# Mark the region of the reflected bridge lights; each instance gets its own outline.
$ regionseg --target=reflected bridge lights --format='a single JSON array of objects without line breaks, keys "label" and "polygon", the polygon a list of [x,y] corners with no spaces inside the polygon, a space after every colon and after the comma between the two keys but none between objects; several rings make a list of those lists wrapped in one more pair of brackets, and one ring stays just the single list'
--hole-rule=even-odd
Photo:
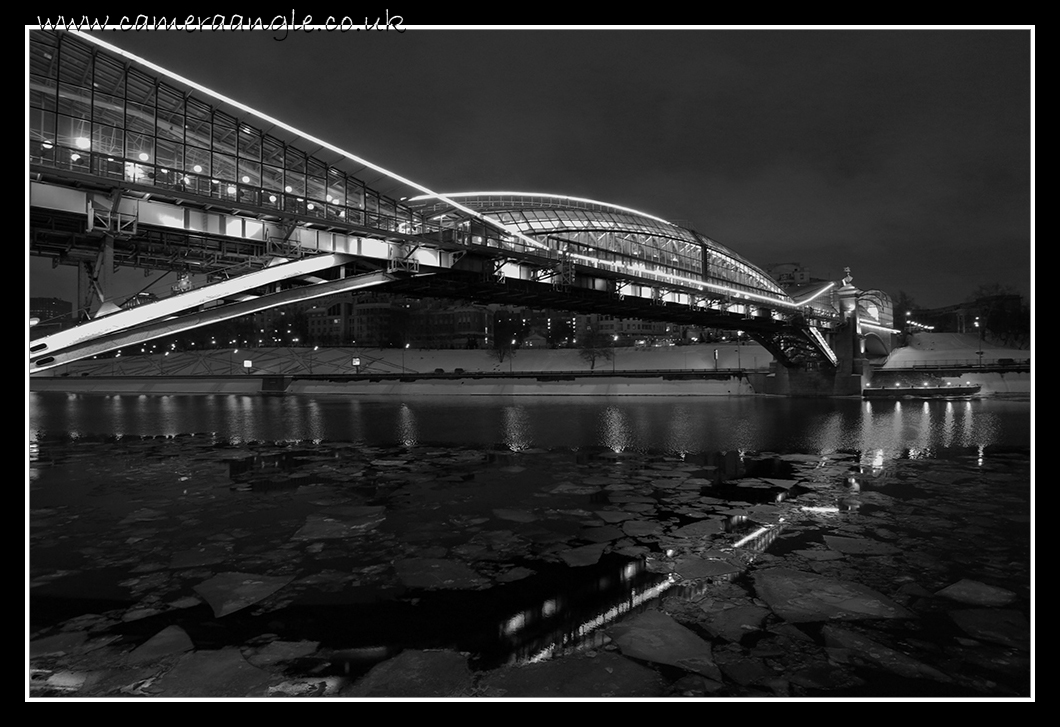
[{"label": "reflected bridge lights", "polygon": [[776,524],[772,525],[762,526],[733,544],[733,549],[741,548],[757,553],[764,552],[786,526],[782,517]]}]

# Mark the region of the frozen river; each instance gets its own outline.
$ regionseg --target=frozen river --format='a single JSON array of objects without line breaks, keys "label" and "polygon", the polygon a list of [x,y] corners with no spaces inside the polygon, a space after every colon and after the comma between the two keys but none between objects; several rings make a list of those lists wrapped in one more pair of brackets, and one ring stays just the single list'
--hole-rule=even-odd
[{"label": "frozen river", "polygon": [[[599,696],[514,686],[510,670],[599,654],[645,670],[626,696],[983,696],[1027,697],[1030,681],[1031,410],[1029,401],[877,402],[742,397],[374,399],[237,396],[96,396],[41,393],[29,395],[29,533],[31,666],[37,693],[55,696],[260,696],[316,689],[325,695],[366,696],[372,667],[418,650],[466,654],[469,679],[452,696]],[[635,651],[623,631],[647,612],[670,619],[706,646],[696,669]],[[793,583],[816,593],[863,587],[900,607],[901,617],[843,613],[795,614],[775,594]],[[186,659],[235,653],[251,670],[247,684],[196,683]],[[157,647],[159,635],[179,633],[181,646]]]}]

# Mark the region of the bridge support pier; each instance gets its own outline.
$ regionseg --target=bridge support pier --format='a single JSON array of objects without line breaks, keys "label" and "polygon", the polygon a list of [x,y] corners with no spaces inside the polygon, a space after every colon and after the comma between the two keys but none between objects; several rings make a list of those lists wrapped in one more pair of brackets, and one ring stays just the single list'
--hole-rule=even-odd
[{"label": "bridge support pier", "polygon": [[841,373],[839,369],[826,371],[794,368],[789,368],[773,363],[774,370],[763,381],[764,389],[762,393],[796,397],[860,396],[866,380],[864,374]]},{"label": "bridge support pier", "polygon": [[858,291],[852,284],[852,278],[848,267],[841,287],[838,292],[839,306],[843,321],[836,331],[832,344],[837,360],[835,368],[826,370],[816,369],[787,368],[774,362],[772,375],[766,379],[766,393],[794,396],[861,396],[863,389],[871,381],[872,369],[865,355],[865,346],[857,306]]}]

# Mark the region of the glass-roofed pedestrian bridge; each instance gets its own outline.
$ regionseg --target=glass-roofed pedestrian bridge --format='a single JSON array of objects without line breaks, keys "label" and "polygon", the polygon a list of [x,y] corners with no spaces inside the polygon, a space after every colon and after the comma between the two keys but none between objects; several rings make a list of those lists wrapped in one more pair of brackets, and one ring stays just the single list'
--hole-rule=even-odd
[{"label": "glass-roofed pedestrian bridge", "polygon": [[[726,246],[698,232],[647,213],[604,202],[552,194],[516,192],[439,193],[129,53],[97,36],[65,31],[31,31],[28,46],[30,205],[29,253],[79,268],[83,324],[31,342],[31,372],[142,341],[283,305],[375,286],[403,294],[441,296],[744,330],[765,344],[784,364],[836,359],[824,338],[840,319],[828,286],[794,301],[762,270]],[[174,273],[177,281],[162,300],[128,309],[110,292],[109,275],[121,265]],[[362,179],[382,179],[391,197]]]}]

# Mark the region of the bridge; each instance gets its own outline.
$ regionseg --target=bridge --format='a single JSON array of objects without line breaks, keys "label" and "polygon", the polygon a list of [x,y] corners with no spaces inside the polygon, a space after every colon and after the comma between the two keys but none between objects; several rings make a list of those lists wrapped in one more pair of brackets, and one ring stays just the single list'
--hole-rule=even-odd
[{"label": "bridge", "polygon": [[[30,253],[79,270],[79,306],[86,314],[79,326],[30,341],[30,373],[277,306],[371,288],[413,296],[445,297],[744,331],[768,349],[783,368],[859,372],[848,362],[864,352],[863,305],[849,277],[793,299],[759,268],[709,236],[650,214],[601,201],[544,193],[498,191],[438,193],[97,38],[74,31],[32,31],[29,51]],[[126,310],[112,297],[111,276],[122,265],[176,275],[171,296]],[[889,320],[876,326],[886,333]]]}]

